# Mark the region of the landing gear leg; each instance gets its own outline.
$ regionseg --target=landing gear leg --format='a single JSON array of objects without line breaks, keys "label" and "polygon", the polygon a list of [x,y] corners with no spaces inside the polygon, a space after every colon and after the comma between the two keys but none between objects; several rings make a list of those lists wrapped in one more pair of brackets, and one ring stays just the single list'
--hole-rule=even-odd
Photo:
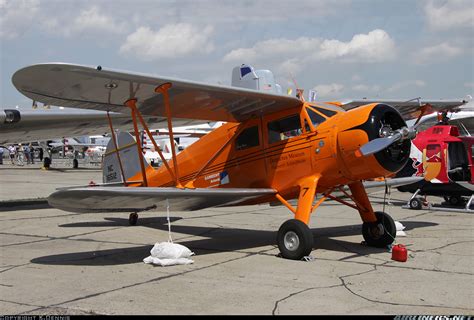
[{"label": "landing gear leg", "polygon": [[408,203],[408,205],[411,209],[418,210],[422,209],[423,202],[422,201],[418,196],[419,192],[420,194],[421,189],[417,189],[416,191],[409,200]]},{"label": "landing gear leg", "polygon": [[129,215],[129,225],[135,226],[137,224],[138,218],[138,214],[135,212],[134,212]]},{"label": "landing gear leg", "polygon": [[474,202],[474,195],[471,195],[470,199],[469,200],[466,205],[466,211],[474,211],[470,209],[471,204]]},{"label": "landing gear leg", "polygon": [[296,260],[300,260],[304,257],[309,255],[313,247],[313,235],[308,225],[311,213],[313,210],[312,204],[315,196],[318,177],[309,177],[300,184],[300,192],[298,200],[298,208],[294,211],[295,215],[295,219],[289,220],[282,224],[277,234],[277,243],[282,257],[287,259]]},{"label": "landing gear leg", "polygon": [[381,212],[374,212],[362,182],[357,182],[349,185],[351,192],[356,203],[363,222],[362,229],[362,234],[366,243],[370,246],[382,248],[393,243],[396,236],[396,227],[394,221],[387,213]]}]

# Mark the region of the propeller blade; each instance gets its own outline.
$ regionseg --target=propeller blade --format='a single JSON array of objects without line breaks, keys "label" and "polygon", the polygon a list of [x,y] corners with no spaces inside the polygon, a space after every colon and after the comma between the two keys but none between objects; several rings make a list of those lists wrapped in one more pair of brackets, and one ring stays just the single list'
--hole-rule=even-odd
[{"label": "propeller blade", "polygon": [[403,141],[408,139],[411,140],[415,138],[417,133],[416,130],[416,125],[409,128],[404,127],[396,131],[390,136],[381,138],[377,138],[370,141],[364,145],[358,150],[361,156],[365,156],[373,154],[378,152],[388,147],[394,143],[399,141]]},{"label": "propeller blade", "polygon": [[394,143],[399,141],[402,137],[402,134],[398,133],[388,137],[380,138],[375,139],[370,141],[364,145],[360,148],[360,153],[364,156],[370,155],[378,152],[388,147]]}]

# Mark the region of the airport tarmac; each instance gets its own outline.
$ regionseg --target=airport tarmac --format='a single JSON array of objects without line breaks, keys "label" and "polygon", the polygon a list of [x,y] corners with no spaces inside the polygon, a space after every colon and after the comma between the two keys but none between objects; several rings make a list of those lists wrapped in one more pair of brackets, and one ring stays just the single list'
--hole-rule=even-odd
[{"label": "airport tarmac", "polygon": [[[362,245],[361,222],[358,213],[353,209],[331,202],[324,203],[310,220],[315,242],[311,262],[291,261],[277,257],[276,232],[282,223],[292,217],[285,207],[258,206],[210,209],[193,212],[171,212],[173,240],[188,247],[196,253],[193,264],[184,266],[158,267],[143,263],[154,243],[168,240],[166,213],[141,213],[137,226],[128,226],[128,213],[74,214],[48,207],[43,200],[57,187],[88,184],[91,180],[101,182],[100,169],[61,169],[46,171],[39,169],[39,165],[19,167],[0,164],[0,314],[64,314],[68,315],[107,314],[265,314],[474,314],[474,246],[474,216],[470,213],[400,209],[411,195],[392,192],[393,205],[385,208],[393,218],[403,223],[407,236],[397,238],[396,242],[406,245],[409,250],[409,260],[404,263],[391,260],[391,253],[386,249],[376,249]],[[382,210],[383,192],[371,193],[375,209]]]}]

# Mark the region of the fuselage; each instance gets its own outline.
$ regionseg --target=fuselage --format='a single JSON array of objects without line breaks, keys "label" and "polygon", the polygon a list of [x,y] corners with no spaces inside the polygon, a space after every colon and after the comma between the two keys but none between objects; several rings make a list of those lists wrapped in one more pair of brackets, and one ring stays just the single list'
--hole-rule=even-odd
[{"label": "fuselage", "polygon": [[[384,150],[370,156],[357,156],[357,150],[368,141],[379,137],[380,123],[387,122],[394,130],[406,125],[397,111],[391,107],[379,104],[373,104],[357,108],[347,112],[327,104],[305,104],[301,107],[290,109],[263,116],[257,116],[241,123],[228,123],[209,133],[177,155],[179,181],[183,186],[199,188],[215,187],[222,188],[273,188],[288,199],[297,197],[299,181],[309,176],[317,176],[319,180],[317,190],[322,192],[335,185],[343,185],[353,181],[391,175],[404,166],[408,156],[409,144],[404,143],[390,151]],[[149,186],[174,186],[174,180],[163,165],[158,169],[148,168],[146,173]],[[170,160],[170,168],[174,169]]]},{"label": "fuselage", "polygon": [[473,152],[474,144],[474,137],[465,137],[459,136],[458,127],[450,125],[436,125],[418,134],[417,138],[413,140],[410,155],[411,160],[408,162],[406,167],[398,173],[398,176],[424,176],[425,179],[415,184],[405,186],[397,188],[401,191],[415,192],[416,190],[421,189],[421,194],[440,196],[469,196],[473,193],[474,187],[474,183],[473,179],[474,175],[474,156]]}]

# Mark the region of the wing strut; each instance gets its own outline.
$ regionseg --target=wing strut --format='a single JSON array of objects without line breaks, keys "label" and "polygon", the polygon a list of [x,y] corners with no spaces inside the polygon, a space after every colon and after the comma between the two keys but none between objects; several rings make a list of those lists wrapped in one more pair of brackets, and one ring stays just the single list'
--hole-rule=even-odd
[{"label": "wing strut", "polygon": [[167,82],[155,88],[155,92],[163,95],[165,108],[166,117],[167,117],[169,137],[171,146],[172,155],[174,170],[175,185],[179,188],[184,188],[179,181],[179,174],[176,156],[175,144],[172,125],[171,118],[171,111],[169,103],[169,96],[168,91],[172,86],[171,82]]},{"label": "wing strut", "polygon": [[[177,181],[176,177],[171,169],[168,164],[156,142],[141,114],[136,105],[137,99],[129,99],[124,104],[132,110],[132,116],[134,124],[135,134],[136,135],[138,152],[143,156],[143,154],[141,146],[138,142],[138,129],[136,125],[136,117],[139,121],[146,132],[152,143],[155,149],[158,153],[164,165],[174,181]],[[142,177],[146,178],[145,168],[142,160],[141,162]],[[145,182],[145,187],[147,184]]]},{"label": "wing strut", "polygon": [[133,99],[130,99],[125,102],[125,106],[129,107],[131,110],[131,114],[133,122],[135,136],[137,148],[137,151],[139,155],[141,172],[142,174],[143,183],[142,185],[146,187],[148,186],[145,167],[143,161],[143,157],[144,157],[141,143],[140,142],[140,134],[138,130],[137,119],[137,115],[138,109],[137,111],[136,105],[137,99],[135,98],[131,98]]}]

